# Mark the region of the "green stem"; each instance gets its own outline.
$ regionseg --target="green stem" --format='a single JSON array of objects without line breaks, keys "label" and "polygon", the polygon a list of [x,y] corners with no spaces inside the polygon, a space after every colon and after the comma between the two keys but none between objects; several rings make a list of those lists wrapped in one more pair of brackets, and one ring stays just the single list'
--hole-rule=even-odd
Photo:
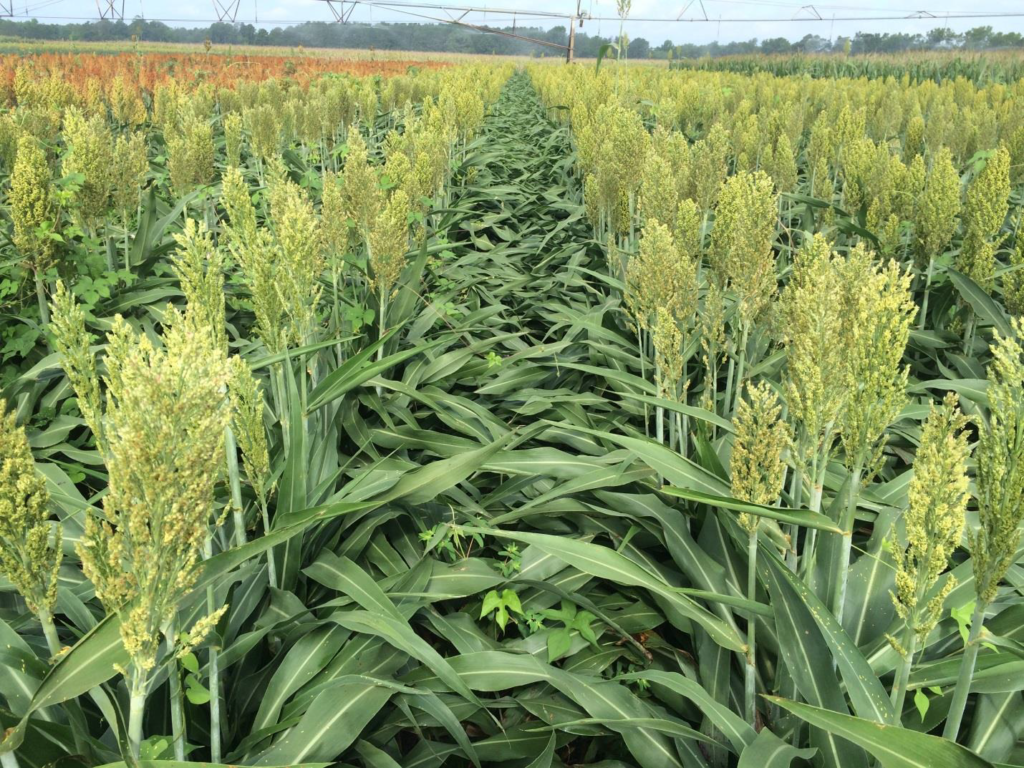
[{"label": "green stem", "polygon": [[6,752],[0,753],[0,765],[3,768],[19,768],[18,760],[13,752]]},{"label": "green stem", "polygon": [[41,276],[38,271],[35,274],[35,287],[40,316],[40,320],[43,325],[49,324],[50,320],[50,315],[48,303],[45,290],[45,286]]},{"label": "green stem", "polygon": [[734,374],[735,372],[735,351],[734,349],[729,352],[729,362],[726,381],[726,386],[723,401],[722,403],[723,407],[721,415],[728,418],[729,414],[729,410],[733,401]]},{"label": "green stem", "polygon": [[60,653],[61,645],[51,611],[48,609],[42,609],[38,611],[37,616],[41,624],[50,654],[55,657]]},{"label": "green stem", "polygon": [[224,433],[225,452],[229,480],[234,528],[235,541],[238,546],[246,544],[246,535],[243,511],[236,441],[231,426],[226,426]]},{"label": "green stem", "polygon": [[[638,349],[640,365],[641,378],[646,381],[645,368],[645,359],[643,339],[643,330],[638,330]],[[645,436],[649,438],[649,426],[648,422],[649,418],[648,407],[646,403],[644,403],[644,416]]]},{"label": "green stem", "polygon": [[[747,620],[747,661],[745,669],[745,712],[747,721],[756,727],[756,630],[756,616],[752,613]],[[748,534],[748,552],[747,597],[752,603],[756,598],[756,569],[758,534],[756,528]]]},{"label": "green stem", "polygon": [[950,708],[943,731],[943,737],[955,742],[958,735],[972,680],[977,657],[980,647],[979,639],[983,626],[985,612],[987,606],[979,600],[976,604],[973,614],[970,631],[965,647],[964,653]]},{"label": "green stem", "polygon": [[[664,408],[660,405],[656,407],[655,420],[656,438],[659,444],[664,445]],[[660,377],[660,367],[656,363],[655,370],[655,381],[657,382]],[[659,392],[659,397],[663,397],[664,393]]]},{"label": "green stem", "polygon": [[275,380],[277,385],[276,388],[278,415],[282,430],[282,445],[285,456],[287,456],[290,441],[288,437],[289,433],[289,421],[287,397],[287,390],[285,386],[283,367],[284,363],[278,363],[273,366]]},{"label": "green stem", "polygon": [[930,294],[930,290],[934,268],[934,259],[929,257],[929,262],[925,277],[925,282],[922,303],[920,311],[918,329],[924,331],[927,316]]},{"label": "green stem", "polygon": [[143,722],[146,699],[146,684],[142,677],[141,671],[134,668],[132,678],[127,732],[130,754],[137,759],[140,755],[143,730]]},{"label": "green stem", "polygon": [[913,656],[916,651],[917,635],[908,622],[906,632],[905,653],[896,672],[896,676],[891,694],[891,699],[897,719],[900,720],[905,700],[913,660]]},{"label": "green stem", "polygon": [[[276,572],[276,566],[273,551],[273,546],[267,551],[268,578],[270,586],[275,589],[278,588],[278,584]],[[271,527],[266,503],[261,499],[260,504],[260,508],[264,529],[264,535],[270,534]]]},{"label": "green stem", "polygon": [[965,330],[964,339],[963,350],[965,354],[969,354],[973,348],[975,335],[976,321],[976,315],[973,310],[969,310],[970,314],[967,326]]},{"label": "green stem", "polygon": [[[790,489],[790,499],[793,508],[799,509],[802,503],[803,479],[803,470],[801,464],[797,463],[791,478]],[[786,553],[786,564],[794,574],[797,570],[797,548],[799,532],[798,524],[793,524],[788,528],[791,542],[790,550]]]},{"label": "green stem", "polygon": [[165,633],[168,651],[170,657],[169,664],[170,709],[173,747],[176,760],[185,761],[185,742],[186,738],[183,708],[183,694],[177,660],[175,656],[175,646],[176,623],[173,619],[169,622]]},{"label": "green stem", "polygon": [[[88,729],[84,714],[77,700],[73,699],[66,702],[65,706],[69,717],[77,752],[84,757],[89,754]],[[60,654],[62,647],[52,614],[48,607],[37,611],[37,617],[40,622],[50,655],[55,658]]]},{"label": "green stem", "polygon": [[846,510],[842,520],[842,539],[839,560],[836,566],[835,578],[834,582],[835,588],[832,610],[837,622],[842,623],[844,606],[848,580],[849,565],[852,551],[852,536],[862,471],[860,462],[857,462],[850,475]]},{"label": "green stem", "polygon": [[[819,471],[819,462],[826,465],[828,460],[822,459],[821,454],[816,454],[812,460],[810,480],[811,484],[811,493],[808,508],[813,512],[819,512],[823,493],[823,484],[820,477],[824,475],[824,470]],[[799,560],[800,569],[805,582],[810,585],[813,578],[813,569],[815,557],[817,536],[817,529],[813,528],[808,531],[804,548],[800,555]]]},{"label": "green stem", "polygon": [[[387,296],[382,290],[380,301],[379,324],[379,340],[384,337],[386,330]],[[384,357],[384,344],[377,348],[376,357],[378,362]],[[376,388],[377,397],[380,397],[382,393],[382,388],[379,384]]]},{"label": "green stem", "polygon": [[743,322],[742,327],[739,353],[735,383],[735,399],[732,405],[731,413],[735,414],[742,397],[742,391],[746,365],[746,357],[749,331],[747,323]]},{"label": "green stem", "polygon": [[[209,650],[209,674],[211,763],[221,763],[220,699],[219,652],[215,644],[211,644]],[[215,593],[213,586],[208,586],[206,593],[207,609],[208,615],[212,614],[217,610]],[[207,560],[213,556],[212,537],[208,536],[204,544],[204,556]]]}]

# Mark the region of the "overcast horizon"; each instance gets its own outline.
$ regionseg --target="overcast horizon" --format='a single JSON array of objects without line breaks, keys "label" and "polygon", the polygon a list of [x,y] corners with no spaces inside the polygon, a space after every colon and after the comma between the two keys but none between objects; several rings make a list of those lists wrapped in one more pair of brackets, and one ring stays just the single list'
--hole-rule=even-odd
[{"label": "overcast horizon", "polygon": [[[856,4],[818,4],[812,7],[793,0],[702,0],[693,0],[668,3],[663,0],[634,0],[625,32],[633,39],[641,37],[656,46],[669,39],[675,44],[741,41],[782,37],[794,42],[811,33],[829,39],[863,33],[924,33],[936,27],[948,27],[958,33],[977,26],[990,26],[1000,32],[1024,32],[1024,16],[997,18],[947,18],[944,13],[1024,13],[1020,0],[982,0],[974,9],[957,0],[937,0],[927,6],[932,17],[876,21],[845,21],[842,17],[880,15],[902,16],[914,13],[913,6],[905,0],[864,2]],[[307,21],[334,22],[332,11],[323,0],[241,0],[236,21],[268,28]],[[125,20],[140,16],[152,20],[164,20],[171,26],[207,26],[217,18],[212,2],[157,0],[124,0]],[[15,0],[15,21],[35,18],[44,23],[79,22],[99,18],[95,0]],[[566,26],[568,14],[575,10],[575,0],[560,0],[544,3],[533,0],[498,0],[474,6],[527,11],[514,17],[517,25],[539,27]],[[618,31],[614,0],[584,0],[581,10],[596,18],[585,21],[582,30],[590,35],[612,36]],[[368,23],[405,23],[425,21],[394,10],[357,5],[350,21]],[[464,21],[497,26],[512,26],[513,15],[493,12],[469,14]],[[668,23],[642,21],[646,18],[676,18],[685,9],[684,19],[703,19],[706,15],[711,21]],[[565,9],[566,19],[531,17],[528,11],[558,12]],[[415,13],[439,16],[439,11],[409,9]],[[475,5],[467,0],[446,0],[458,5]],[[444,0],[423,0],[430,5]],[[815,13],[825,20],[811,20]]]}]

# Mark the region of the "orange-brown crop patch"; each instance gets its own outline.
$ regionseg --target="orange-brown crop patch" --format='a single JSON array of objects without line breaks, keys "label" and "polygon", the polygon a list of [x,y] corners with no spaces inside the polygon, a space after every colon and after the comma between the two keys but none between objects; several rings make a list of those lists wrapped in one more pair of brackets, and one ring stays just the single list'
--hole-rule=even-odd
[{"label": "orange-brown crop patch", "polygon": [[335,57],[300,55],[293,56],[204,53],[119,53],[42,52],[30,54],[0,54],[0,88],[9,98],[13,93],[14,78],[19,68],[29,67],[37,79],[44,79],[56,74],[69,83],[80,93],[84,93],[91,80],[107,86],[116,77],[142,91],[151,93],[155,86],[172,79],[181,84],[211,83],[216,87],[233,87],[241,81],[261,81],[273,78],[288,78],[304,86],[314,79],[330,73],[358,76],[377,75],[387,77],[406,73],[410,67],[425,68],[441,68],[449,64],[442,61],[392,60],[384,59],[360,60]]}]

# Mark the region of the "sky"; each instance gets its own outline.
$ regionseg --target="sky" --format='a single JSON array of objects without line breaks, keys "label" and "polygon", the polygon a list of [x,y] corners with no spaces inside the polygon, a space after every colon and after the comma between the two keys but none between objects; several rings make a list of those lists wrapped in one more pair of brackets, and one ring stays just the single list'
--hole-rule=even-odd
[{"label": "sky", "polygon": [[[827,38],[854,35],[857,31],[923,33],[937,26],[948,26],[958,33],[975,26],[989,25],[999,31],[1024,32],[1024,2],[1017,0],[831,0],[809,7],[801,0],[633,0],[625,30],[630,38],[643,37],[656,46],[668,38],[676,44],[720,42],[785,37],[792,41],[811,33]],[[334,21],[331,11],[324,0],[239,0],[237,20],[271,27],[289,22],[312,20]],[[173,26],[206,25],[217,18],[213,0],[123,0],[125,19],[137,16],[168,21]],[[573,13],[577,0],[421,0],[426,4],[446,4],[524,11],[516,16],[516,24],[535,26],[565,25],[567,21],[529,16],[529,11]],[[49,22],[97,18],[96,0],[14,0],[15,18],[33,17]],[[618,33],[615,0],[582,0],[582,11],[596,18],[584,22],[583,32],[608,36]],[[392,9],[357,5],[351,21],[398,22],[419,20]],[[491,12],[466,15],[465,22],[511,25],[512,15]],[[1020,15],[1006,18],[953,18],[959,13],[1007,13]],[[849,21],[845,17],[890,16],[901,18],[881,21]],[[907,19],[919,9],[927,9],[932,17]],[[444,16],[439,10],[407,9],[420,14]],[[682,14],[683,22],[671,23],[643,19],[675,19]],[[227,5],[234,0],[218,0]]]}]

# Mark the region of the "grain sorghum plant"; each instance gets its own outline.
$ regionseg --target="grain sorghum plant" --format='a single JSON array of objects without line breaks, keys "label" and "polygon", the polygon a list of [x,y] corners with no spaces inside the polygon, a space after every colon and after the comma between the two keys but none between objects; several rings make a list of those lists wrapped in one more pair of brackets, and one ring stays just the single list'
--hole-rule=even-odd
[{"label": "grain sorghum plant", "polygon": [[62,160],[63,175],[80,174],[82,181],[73,195],[73,203],[82,223],[91,232],[101,225],[108,208],[113,184],[113,140],[105,117],[95,114],[87,118],[78,108],[71,108],[65,117],[64,130],[64,139],[67,149]]},{"label": "grain sorghum plant", "polygon": [[212,182],[214,171],[215,149],[212,127],[206,117],[189,110],[182,120],[180,127],[176,129],[167,137],[168,169],[175,194],[182,196],[192,191],[196,187]]},{"label": "grain sorghum plant", "polygon": [[653,151],[648,153],[643,169],[638,197],[638,213],[643,221],[650,219],[667,223],[673,221],[678,211],[679,205],[678,192],[669,163]]},{"label": "grain sorghum plant", "polygon": [[839,270],[840,258],[832,252],[831,246],[823,235],[817,234],[802,246],[795,256],[791,278],[780,298],[780,327],[787,354],[787,364],[784,389],[789,415],[796,427],[795,465],[793,505],[803,505],[803,479],[809,480],[811,486],[810,509],[819,512],[825,468],[834,448],[847,395],[847,382],[842,374],[846,364],[843,314],[843,294]]},{"label": "grain sorghum plant", "polygon": [[917,197],[914,214],[915,236],[915,261],[919,270],[925,270],[924,296],[921,307],[919,327],[923,329],[926,323],[930,291],[935,259],[942,254],[956,231],[958,215],[961,209],[960,177],[953,163],[951,154],[948,148],[941,146],[932,159],[931,167],[927,174],[922,193]]},{"label": "grain sorghum plant", "polygon": [[171,259],[172,266],[186,300],[186,318],[196,329],[203,329],[211,335],[217,348],[227,353],[228,348],[225,315],[224,274],[224,254],[214,245],[212,235],[205,224],[188,219],[182,232],[173,235],[178,247]]},{"label": "grain sorghum plant", "polygon": [[690,260],[699,267],[702,259],[703,243],[703,225],[702,216],[695,202],[691,199],[684,199],[679,204],[675,217],[675,223],[673,234],[675,241],[681,255]]},{"label": "grain sorghum plant", "polygon": [[[685,375],[685,361],[683,355],[684,334],[680,331],[678,319],[667,308],[659,307],[656,311],[651,333],[655,356],[655,381],[659,397],[671,401],[685,399],[685,393],[688,383],[684,381]],[[658,442],[664,444],[664,408],[659,405],[656,411],[656,435]],[[670,421],[670,447],[672,447],[677,422]],[[685,447],[685,441],[682,424],[678,422],[681,442]]]},{"label": "grain sorghum plant", "polygon": [[[221,464],[224,431],[231,419],[226,392],[229,374],[226,358],[212,337],[170,309],[161,348],[155,348],[146,336],[138,335],[118,316],[108,337],[105,426],[101,440],[108,473],[108,492],[103,501],[104,515],[89,514],[78,550],[84,569],[106,611],[118,617],[129,664],[120,670],[128,682],[131,700],[127,739],[134,755],[139,756],[145,700],[154,677],[162,634],[171,653],[181,655],[200,642],[219,617],[219,611],[200,620],[182,648],[178,650],[177,605],[190,592],[198,576],[203,549],[213,517],[213,492]],[[180,700],[171,702],[176,741],[185,739],[181,728]],[[81,341],[67,338],[65,347]],[[172,670],[172,690],[177,673]]]},{"label": "grain sorghum plant", "polygon": [[53,334],[54,348],[61,356],[61,364],[76,395],[76,405],[86,424],[94,434],[98,449],[103,447],[103,429],[102,400],[95,358],[90,348],[92,337],[87,329],[85,313],[62,281],[58,281],[55,287],[52,306],[53,316],[50,328]]},{"label": "grain sorghum plant", "polygon": [[658,307],[652,329],[652,336],[656,359],[658,397],[675,401],[678,397],[678,387],[683,378],[684,361],[682,355],[683,336],[676,319],[670,311],[664,307]]},{"label": "grain sorghum plant", "polygon": [[249,189],[240,170],[236,167],[228,167],[223,175],[221,201],[228,215],[229,225],[225,230],[232,247],[244,247],[256,239],[258,227],[255,208],[251,199]]},{"label": "grain sorghum plant", "polygon": [[729,286],[737,295],[739,334],[732,339],[732,358],[730,362],[730,373],[735,368],[734,392],[727,387],[726,406],[731,414],[736,409],[746,373],[747,355],[750,333],[769,308],[778,288],[773,247],[776,233],[777,213],[777,197],[770,177],[760,171],[753,173],[740,173],[729,178],[722,187],[716,210],[715,224],[711,234],[710,261],[714,278],[721,287]]},{"label": "grain sorghum plant", "polygon": [[270,215],[281,258],[277,268],[277,289],[282,297],[283,308],[288,320],[288,340],[297,345],[306,344],[318,322],[317,310],[322,291],[318,281],[324,269],[322,233],[317,221],[312,203],[301,188],[285,176],[283,168],[275,163],[271,167],[268,189]]},{"label": "grain sorghum plant", "polygon": [[1010,265],[1012,269],[1006,272],[1003,277],[1003,297],[1008,311],[1013,315],[1019,317],[1024,316],[1024,236],[1018,235],[1016,245],[1010,255]]},{"label": "grain sorghum plant", "polygon": [[964,238],[957,267],[983,288],[990,292],[995,274],[995,254],[1002,241],[999,234],[1007,214],[1010,190],[1009,175],[1009,153],[1000,146],[987,160],[983,169],[968,186],[963,213]]},{"label": "grain sorghum plant", "polygon": [[811,191],[813,196],[829,204],[829,207],[820,210],[816,215],[816,222],[819,228],[824,228],[829,226],[835,218],[835,211],[831,206],[835,193],[833,180],[830,171],[828,160],[822,157],[813,168],[813,174],[811,184]]},{"label": "grain sorghum plant", "polygon": [[123,223],[127,229],[127,222],[131,212],[138,206],[140,192],[149,169],[149,163],[147,152],[146,135],[140,132],[133,132],[127,137],[123,135],[119,136],[114,143],[112,177],[112,200],[115,210],[121,214]]},{"label": "grain sorghum plant", "polygon": [[147,117],[146,108],[136,89],[130,86],[123,77],[115,77],[111,84],[108,95],[111,116],[116,124],[133,129],[143,124]]},{"label": "grain sorghum plant", "polygon": [[665,309],[677,317],[688,317],[693,313],[696,302],[696,288],[695,263],[680,253],[668,227],[653,219],[647,222],[642,231],[638,253],[629,260],[626,272],[626,286],[625,301],[631,317],[638,331],[648,331],[658,309]]},{"label": "grain sorghum plant", "polygon": [[795,154],[791,143],[786,133],[781,133],[772,152],[771,162],[768,166],[769,172],[775,184],[776,190],[781,193],[794,191],[797,185],[798,171]]},{"label": "grain sorghum plant", "polygon": [[362,239],[368,243],[373,224],[383,203],[376,174],[369,162],[366,144],[356,125],[349,128],[347,143],[348,151],[345,161],[343,184],[343,196],[348,217],[353,220]]},{"label": "grain sorghum plant", "polygon": [[904,639],[888,638],[901,657],[892,688],[892,700],[898,717],[902,711],[914,655],[918,646],[934,628],[941,617],[944,599],[956,585],[956,578],[950,574],[937,592],[932,592],[961,539],[969,495],[966,462],[970,452],[966,428],[968,421],[959,410],[957,397],[950,392],[939,407],[933,404],[923,427],[908,495],[908,507],[903,517],[906,527],[907,547],[902,548],[894,533],[889,542],[896,559],[896,589],[892,596],[897,613],[905,625]]},{"label": "grain sorghum plant", "polygon": [[1024,513],[1024,349],[1021,342],[1024,337],[1024,322],[1017,318],[1013,320],[1014,336],[1002,337],[996,332],[992,350],[993,358],[988,369],[988,416],[982,423],[976,454],[977,476],[976,478],[979,528],[967,530],[975,581],[976,601],[953,700],[943,736],[956,740],[973,676],[986,609],[996,599],[998,587],[1012,564],[1020,539],[1020,527]]},{"label": "grain sorghum plant", "polygon": [[377,216],[369,233],[370,259],[372,278],[371,287],[385,303],[391,294],[405,266],[408,247],[408,225],[409,203],[408,197],[403,190],[396,190],[384,205]]},{"label": "grain sorghum plant", "polygon": [[229,247],[233,256],[239,264],[244,281],[249,289],[255,317],[253,329],[271,355],[284,351],[289,337],[285,303],[278,282],[279,263],[283,260],[280,248],[268,230],[258,229],[244,242],[235,240],[230,243]]},{"label": "grain sorghum plant", "polygon": [[777,285],[773,248],[777,219],[777,200],[770,177],[762,172],[738,174],[729,178],[723,186],[716,211],[715,224],[711,234],[710,257],[715,278],[723,285],[729,284],[739,296],[741,321],[748,326],[758,320],[767,308],[775,294]]},{"label": "grain sorghum plant", "polygon": [[280,152],[281,132],[281,124],[273,107],[269,105],[260,105],[243,111],[243,122],[249,132],[250,148],[257,161],[257,167],[262,181],[264,163],[269,159],[276,156]]},{"label": "grain sorghum plant", "polygon": [[925,148],[924,141],[925,122],[921,114],[916,114],[907,121],[903,142],[903,156],[904,162],[910,162],[913,158],[922,154]]},{"label": "grain sorghum plant", "polygon": [[882,462],[886,441],[885,432],[902,410],[906,402],[906,388],[909,370],[902,362],[912,323],[917,311],[910,290],[910,276],[892,259],[884,267],[874,263],[874,254],[861,244],[854,248],[840,268],[843,295],[844,339],[846,363],[843,369],[847,400],[840,427],[845,463],[849,472],[847,505],[840,522],[843,538],[840,557],[835,565],[832,601],[833,613],[841,622],[843,612],[854,521],[861,483],[876,473]]},{"label": "grain sorghum plant", "polygon": [[[734,498],[764,506],[773,504],[780,497],[785,475],[784,453],[791,441],[791,432],[781,416],[781,404],[767,381],[747,387],[749,403],[741,397],[734,420],[735,434],[730,459],[731,491]],[[748,722],[756,726],[756,618],[750,615],[747,626],[747,653],[745,669],[745,715]],[[747,598],[756,601],[756,566],[760,518],[749,513],[741,513],[738,524],[748,533]]]},{"label": "grain sorghum plant", "polygon": [[62,558],[62,525],[50,523],[49,496],[44,478],[37,471],[24,428],[17,426],[15,412],[6,413],[6,402],[0,399],[0,574],[11,583],[24,600],[29,610],[40,618],[51,654],[56,654],[60,649],[51,612],[57,596],[58,574]]},{"label": "grain sorghum plant", "polygon": [[34,137],[27,134],[19,138],[17,155],[11,176],[11,186],[9,197],[13,222],[13,243],[34,275],[40,318],[44,324],[50,321],[45,291],[43,274],[53,265],[56,241],[47,235],[57,232],[57,209],[51,196],[52,176],[46,154]]},{"label": "grain sorghum plant", "polygon": [[915,255],[918,268],[923,269],[937,256],[942,254],[956,231],[956,219],[961,209],[960,177],[953,163],[951,154],[947,147],[940,147],[933,157],[926,176],[922,192],[917,198],[914,218],[916,242]]},{"label": "grain sorghum plant", "polygon": [[[228,389],[232,407],[232,431],[242,452],[243,466],[246,477],[256,496],[265,533],[270,532],[270,522],[268,512],[268,502],[273,490],[266,434],[263,417],[264,403],[261,387],[248,364],[241,357],[233,356],[229,362],[231,375]],[[267,557],[269,582],[275,589],[278,585],[274,558],[272,554]]]},{"label": "grain sorghum plant", "polygon": [[711,128],[706,138],[696,142],[691,151],[691,176],[694,184],[693,197],[706,217],[716,202],[728,172],[729,136],[720,124],[716,123]]},{"label": "grain sorghum plant", "polygon": [[241,163],[241,151],[243,139],[243,121],[241,115],[235,111],[224,115],[223,122],[226,165],[230,167],[238,167]]}]

